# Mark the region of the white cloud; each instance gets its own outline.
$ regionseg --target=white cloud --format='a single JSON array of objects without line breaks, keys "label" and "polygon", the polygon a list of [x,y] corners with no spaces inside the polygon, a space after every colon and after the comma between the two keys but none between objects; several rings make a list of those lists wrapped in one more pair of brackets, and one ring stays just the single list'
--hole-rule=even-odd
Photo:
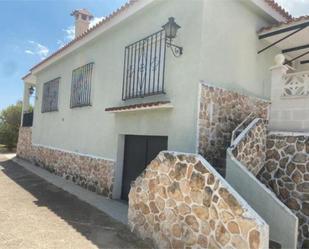
[{"label": "white cloud", "polygon": [[[58,44],[60,48],[71,41],[75,38],[75,28],[74,26],[70,26],[68,27],[63,29],[62,31],[65,33],[63,39],[61,39],[57,40],[57,44]],[[89,27],[90,28],[94,27],[95,25],[105,18],[106,17],[94,17],[93,20],[91,20]]]},{"label": "white cloud", "polygon": [[65,39],[69,41],[74,39],[75,35],[75,28],[74,26],[70,26],[62,30],[65,32]]},{"label": "white cloud", "polygon": [[32,51],[27,49],[26,51],[25,49],[25,53],[33,55],[35,53]]},{"label": "white cloud", "polygon": [[28,47],[25,51],[26,54],[32,55],[36,55],[40,57],[40,59],[45,59],[49,53],[49,49],[45,46],[37,42],[30,40],[28,42],[29,49]]},{"label": "white cloud", "polygon": [[91,19],[90,25],[90,29],[91,28],[104,19],[106,17],[94,17],[92,21]]}]

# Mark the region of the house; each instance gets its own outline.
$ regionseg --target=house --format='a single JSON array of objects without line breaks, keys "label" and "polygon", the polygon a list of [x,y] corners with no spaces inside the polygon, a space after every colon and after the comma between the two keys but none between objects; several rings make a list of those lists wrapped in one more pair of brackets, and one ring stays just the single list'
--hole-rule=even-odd
[{"label": "house", "polygon": [[[210,162],[220,174],[225,174],[227,150],[232,139],[243,134],[256,117],[271,121],[269,128],[274,130],[308,132],[308,111],[304,105],[308,99],[294,100],[291,105],[281,98],[283,84],[289,97],[308,96],[308,74],[303,73],[307,68],[305,37],[309,37],[306,28],[309,24],[307,17],[295,19],[272,0],[225,1],[205,0],[190,1],[180,0],[141,0],[129,2],[108,16],[93,28],[88,29],[92,14],[86,10],[75,10],[72,14],[75,18],[75,39],[33,67],[24,78],[23,126],[20,131],[17,156],[27,159],[48,170],[69,179],[86,188],[112,198],[128,200],[131,182],[135,180],[160,151],[165,150],[200,154]],[[29,91],[35,90],[36,99],[33,113],[29,113]],[[302,71],[284,78],[290,70]],[[302,237],[300,243],[308,243],[308,234]],[[296,104],[299,118],[292,118]],[[272,67],[276,58],[276,66]]]}]

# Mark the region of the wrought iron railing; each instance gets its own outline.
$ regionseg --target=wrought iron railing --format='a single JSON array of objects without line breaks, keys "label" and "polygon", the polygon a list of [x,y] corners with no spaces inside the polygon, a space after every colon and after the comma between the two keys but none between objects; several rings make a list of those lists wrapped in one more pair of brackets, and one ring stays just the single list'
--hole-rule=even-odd
[{"label": "wrought iron railing", "polygon": [[300,72],[296,73],[288,74],[283,78],[284,82],[283,87],[283,92],[282,96],[285,97],[290,97],[305,96],[309,96],[309,71],[303,71],[305,72]]},{"label": "wrought iron railing", "polygon": [[29,113],[25,113],[23,114],[22,127],[32,127],[33,123],[33,112],[27,112]]},{"label": "wrought iron railing", "polygon": [[123,79],[122,98],[124,100],[165,93],[164,90],[165,58],[166,52],[166,43],[165,34],[163,30],[157,32],[125,47]]}]

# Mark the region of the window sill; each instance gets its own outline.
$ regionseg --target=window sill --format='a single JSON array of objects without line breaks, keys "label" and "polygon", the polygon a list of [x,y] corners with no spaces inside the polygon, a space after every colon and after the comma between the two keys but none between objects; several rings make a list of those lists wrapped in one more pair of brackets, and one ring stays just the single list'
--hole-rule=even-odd
[{"label": "window sill", "polygon": [[115,113],[127,112],[142,111],[152,110],[165,109],[172,109],[173,107],[173,106],[170,101],[160,101],[158,102],[153,102],[143,103],[131,105],[114,107],[106,108],[105,110],[106,112]]}]

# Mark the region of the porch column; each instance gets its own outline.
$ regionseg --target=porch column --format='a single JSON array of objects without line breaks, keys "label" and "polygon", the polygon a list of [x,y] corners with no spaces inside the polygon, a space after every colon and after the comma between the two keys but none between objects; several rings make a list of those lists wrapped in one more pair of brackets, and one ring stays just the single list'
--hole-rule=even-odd
[{"label": "porch column", "polygon": [[283,130],[284,128],[282,125],[282,121],[283,117],[285,114],[283,109],[282,97],[284,86],[284,77],[289,69],[289,67],[285,65],[284,66],[285,59],[284,55],[280,54],[278,54],[275,58],[275,64],[274,66],[270,68],[271,72],[271,103],[270,114],[269,129],[274,130]]},{"label": "porch column", "polygon": [[26,82],[24,82],[24,87],[23,102],[23,107],[22,109],[23,113],[29,112],[30,108],[30,98],[29,89],[31,86],[32,85]]}]

